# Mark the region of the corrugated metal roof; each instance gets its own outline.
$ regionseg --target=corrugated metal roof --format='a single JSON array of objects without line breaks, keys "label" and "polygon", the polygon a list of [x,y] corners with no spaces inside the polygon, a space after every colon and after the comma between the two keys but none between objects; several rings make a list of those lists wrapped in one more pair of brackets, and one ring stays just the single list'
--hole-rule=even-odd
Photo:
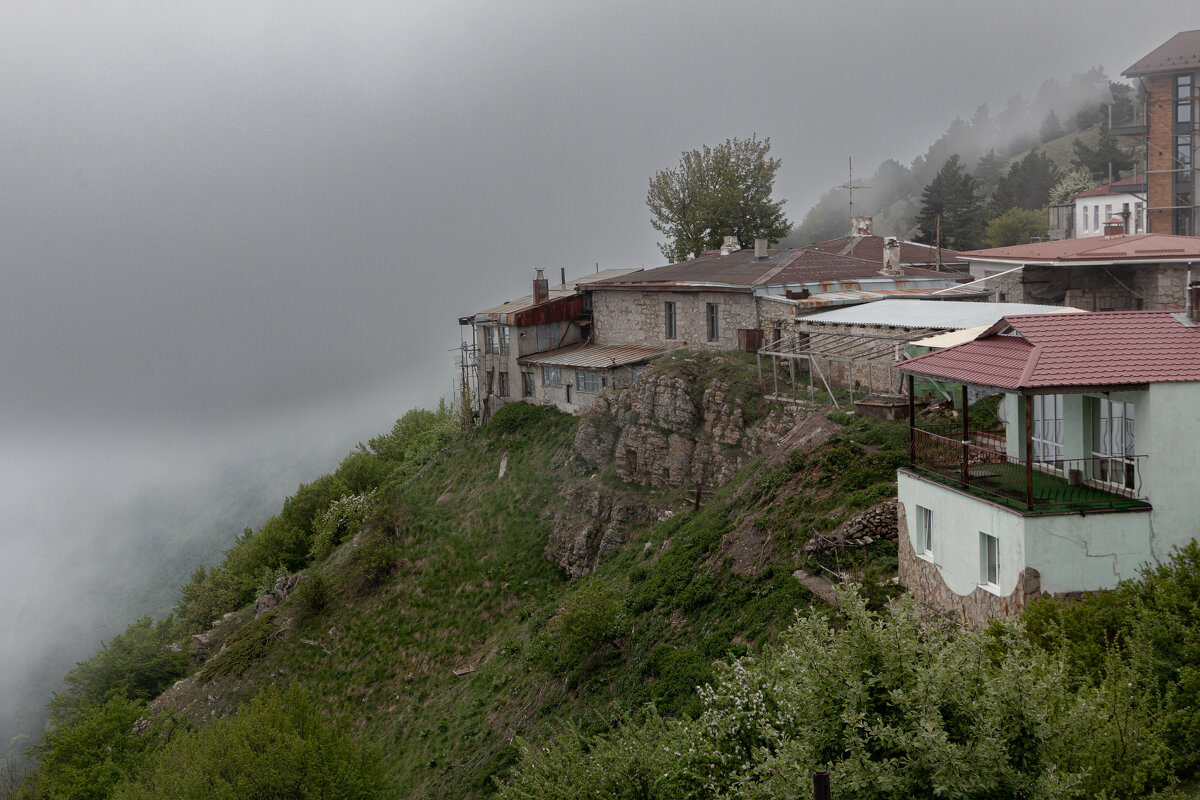
[{"label": "corrugated metal roof", "polygon": [[606,345],[584,344],[528,356],[518,359],[520,365],[544,365],[591,369],[603,369],[646,361],[663,355],[668,352],[666,349],[646,346],[627,345]]},{"label": "corrugated metal roof", "polygon": [[1143,76],[1155,73],[1180,71],[1200,66],[1200,30],[1180,32],[1127,69],[1122,74],[1129,77]]},{"label": "corrugated metal roof", "polygon": [[805,321],[825,323],[947,329],[961,329],[990,325],[1006,315],[1060,313],[1064,311],[1078,311],[1078,309],[1019,303],[985,303],[958,301],[934,301],[915,299],[885,299],[861,305],[818,313],[808,316]]},{"label": "corrugated metal roof", "polygon": [[1006,317],[975,340],[900,363],[900,370],[917,375],[1010,390],[1137,385],[1158,382],[1200,381],[1200,329],[1184,322],[1176,312],[1160,311],[1102,312]]},{"label": "corrugated metal roof", "polygon": [[[873,235],[847,236],[832,240],[818,242],[806,245],[806,249],[815,250],[860,258],[870,262],[883,264],[884,236]],[[942,247],[939,263],[938,247],[903,240],[900,245],[900,260],[902,264],[931,266],[938,263],[945,265],[954,264],[965,264],[956,251]]]},{"label": "corrugated metal roof", "polygon": [[[571,296],[577,294],[576,286],[583,285],[618,277],[641,271],[639,267],[638,269],[611,269],[589,274],[577,279],[570,280],[565,284],[550,286],[547,302]],[[514,314],[535,307],[532,293],[479,312],[476,316],[477,320],[482,321],[487,318],[498,319],[503,316]],[[532,289],[532,278],[528,284]]]},{"label": "corrugated metal roof", "polygon": [[1043,264],[1048,265],[1093,262],[1157,263],[1166,260],[1192,260],[1200,258],[1200,237],[1148,233],[1077,239],[1070,239],[964,252],[961,256],[970,261],[984,261],[1019,264]]}]

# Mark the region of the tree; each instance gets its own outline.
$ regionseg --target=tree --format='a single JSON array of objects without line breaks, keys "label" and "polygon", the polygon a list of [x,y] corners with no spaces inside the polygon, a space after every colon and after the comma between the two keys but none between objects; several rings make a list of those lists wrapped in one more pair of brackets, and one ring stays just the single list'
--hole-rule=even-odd
[{"label": "tree", "polygon": [[1011,208],[988,222],[985,229],[984,244],[988,247],[1002,247],[1029,243],[1036,237],[1044,237],[1048,229],[1048,220],[1046,211],[1042,209],[1029,209]]},{"label": "tree", "polygon": [[978,194],[981,199],[990,198],[1004,175],[1004,166],[1005,160],[998,156],[993,148],[978,160],[972,174],[977,183]]},{"label": "tree", "polygon": [[1096,182],[1088,170],[1077,168],[1063,176],[1050,192],[1049,203],[1053,205],[1059,205],[1071,203],[1076,194],[1096,187]]},{"label": "tree", "polygon": [[1075,155],[1071,162],[1074,166],[1088,170],[1096,181],[1108,181],[1110,165],[1114,181],[1120,177],[1121,172],[1133,169],[1133,158],[1120,147],[1115,137],[1102,127],[1096,147],[1089,147],[1078,137],[1074,139],[1072,144]]},{"label": "tree", "polygon": [[1065,135],[1065,132],[1058,117],[1052,109],[1046,116],[1041,124],[1039,132],[1040,141],[1044,143]]},{"label": "tree", "polygon": [[945,246],[957,250],[970,250],[978,247],[982,233],[982,208],[978,197],[975,179],[963,169],[957,153],[948,159],[931,182],[922,191],[922,207],[916,219],[920,234],[915,241],[935,245],[940,220],[941,243]]},{"label": "tree", "polygon": [[1050,191],[1058,183],[1060,176],[1058,169],[1050,158],[1034,149],[1025,158],[1011,166],[1007,175],[1001,179],[992,198],[993,206],[999,213],[1011,208],[1034,209],[1044,208],[1048,203]]},{"label": "tree", "polygon": [[760,141],[753,135],[748,139],[729,139],[714,148],[707,146],[683,153],[678,167],[659,171],[650,181],[646,202],[651,211],[653,228],[669,236],[669,242],[659,244],[661,252],[672,262],[681,261],[706,249],[719,246],[725,236],[735,236],[742,247],[752,246],[754,238],[765,238],[774,243],[788,234],[791,227],[782,210],[785,200],[771,200],[775,175],[781,163],[779,159],[769,158],[770,138]]}]

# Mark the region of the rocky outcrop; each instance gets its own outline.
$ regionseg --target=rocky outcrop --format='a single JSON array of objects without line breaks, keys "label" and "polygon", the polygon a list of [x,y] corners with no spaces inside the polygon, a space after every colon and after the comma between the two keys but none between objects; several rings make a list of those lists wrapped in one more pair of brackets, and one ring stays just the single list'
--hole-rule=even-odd
[{"label": "rocky outcrop", "polygon": [[581,422],[575,442],[575,454],[595,470],[613,461],[618,475],[625,481],[653,487],[718,486],[728,481],[736,471],[769,446],[778,442],[807,411],[801,407],[791,406],[776,409],[753,425],[746,422],[743,410],[726,383],[716,379],[706,387],[699,405],[695,402],[685,380],[676,376],[645,374],[632,388],[599,396]]},{"label": "rocky outcrop", "polygon": [[650,522],[654,515],[644,504],[631,502],[610,492],[578,484],[569,484],[562,491],[563,503],[554,520],[552,531],[543,554],[545,558],[559,567],[569,577],[579,577],[593,570],[601,559],[623,547],[632,524]]}]

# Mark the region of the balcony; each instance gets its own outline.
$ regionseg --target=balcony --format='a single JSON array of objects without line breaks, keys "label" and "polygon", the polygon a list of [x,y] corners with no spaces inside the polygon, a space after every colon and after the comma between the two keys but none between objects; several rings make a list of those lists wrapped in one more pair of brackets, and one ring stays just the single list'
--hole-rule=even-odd
[{"label": "balcony", "polygon": [[970,433],[968,437],[910,427],[910,468],[918,474],[1027,513],[1042,514],[1059,514],[1106,510],[1129,510],[1150,508],[1142,490],[1142,470],[1146,456],[1095,457],[1042,462],[1012,458],[1006,455],[1004,432],[984,431]]}]

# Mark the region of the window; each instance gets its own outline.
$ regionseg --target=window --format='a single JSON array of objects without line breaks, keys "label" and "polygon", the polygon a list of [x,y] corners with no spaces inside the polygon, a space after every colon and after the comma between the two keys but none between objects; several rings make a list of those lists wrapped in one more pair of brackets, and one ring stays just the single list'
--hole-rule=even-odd
[{"label": "window", "polygon": [[1138,201],[1135,205],[1135,232],[1140,233],[1145,232],[1144,213],[1144,203]]},{"label": "window", "polygon": [[559,367],[553,366],[542,366],[542,383],[546,386],[562,386],[561,371]]},{"label": "window", "polygon": [[999,568],[999,542],[997,537],[980,532],[980,584],[989,587],[998,588]]},{"label": "window", "polygon": [[1064,450],[1063,394],[1053,395],[1037,395],[1032,398],[1033,415],[1032,426],[1032,437],[1033,457],[1036,462],[1048,463],[1061,470]]},{"label": "window", "polygon": [[509,373],[501,371],[499,375],[498,396],[503,397],[509,397]]},{"label": "window", "polygon": [[1104,221],[1106,222],[1113,217],[1112,205],[1107,203],[1104,207]]},{"label": "window", "polygon": [[640,364],[630,366],[631,382],[636,382],[641,374],[646,368],[646,364]]},{"label": "window", "polygon": [[502,355],[508,355],[510,351],[510,328],[506,327],[498,328],[499,342],[499,353]]},{"label": "window", "polygon": [[484,354],[494,354],[497,350],[497,332],[495,327],[487,326],[482,329],[482,333],[484,340]]},{"label": "window", "polygon": [[665,338],[669,340],[675,339],[677,334],[676,321],[676,303],[671,301],[665,301],[664,306]]},{"label": "window", "polygon": [[494,370],[488,369],[485,374],[486,379],[485,384],[486,394],[490,396],[493,392]]},{"label": "window", "polygon": [[1190,135],[1175,136],[1176,144],[1175,165],[1177,170],[1176,179],[1179,182],[1188,182],[1191,180],[1192,160],[1192,140]]},{"label": "window", "polygon": [[576,372],[576,385],[579,392],[596,393],[600,390],[600,377],[598,373],[580,370]]},{"label": "window", "polygon": [[1099,216],[1100,206],[1096,204],[1093,208],[1093,229],[1099,232],[1100,228],[1100,221]]},{"label": "window", "polygon": [[719,341],[719,305],[709,302],[706,306],[706,317],[707,339],[710,343]]},{"label": "window", "polygon": [[920,505],[916,506],[917,516],[917,550],[919,554],[932,555],[933,551],[932,522],[931,510]]},{"label": "window", "polygon": [[530,372],[521,372],[522,382],[522,396],[525,398],[533,397],[535,393],[535,381],[534,374]]},{"label": "window", "polygon": [[551,348],[551,343],[550,326],[547,324],[536,325],[536,339],[537,351],[547,350]]},{"label": "window", "polygon": [[1094,461],[1093,478],[1128,489],[1136,489],[1135,434],[1135,406],[1131,403],[1110,401],[1106,398],[1096,398],[1093,403],[1092,424],[1092,446]]},{"label": "window", "polygon": [[1179,75],[1176,81],[1176,107],[1175,122],[1188,125],[1192,120],[1192,75]]}]

